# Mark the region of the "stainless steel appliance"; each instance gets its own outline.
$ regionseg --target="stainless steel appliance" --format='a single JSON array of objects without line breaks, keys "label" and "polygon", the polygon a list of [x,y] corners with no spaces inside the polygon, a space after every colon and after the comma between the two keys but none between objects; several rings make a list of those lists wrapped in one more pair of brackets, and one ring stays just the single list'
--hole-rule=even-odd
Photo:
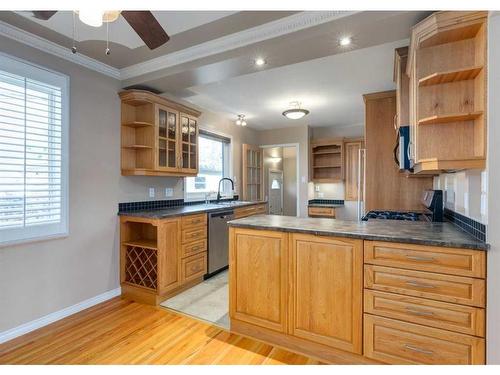
[{"label": "stainless steel appliance", "polygon": [[377,210],[369,211],[361,220],[367,221],[372,219],[385,220],[421,221],[442,222],[443,220],[443,190],[427,190],[423,192],[421,202],[424,207],[423,212],[389,211],[391,210]]},{"label": "stainless steel appliance", "polygon": [[205,278],[207,278],[223,270],[228,268],[228,262],[229,230],[227,222],[234,219],[234,211],[231,209],[226,209],[210,213],[209,212],[208,229],[208,272]]},{"label": "stainless steel appliance", "polygon": [[410,160],[410,126],[400,126],[398,130],[397,139],[396,145],[394,149],[394,158],[395,162],[400,170],[408,170],[412,171]]}]

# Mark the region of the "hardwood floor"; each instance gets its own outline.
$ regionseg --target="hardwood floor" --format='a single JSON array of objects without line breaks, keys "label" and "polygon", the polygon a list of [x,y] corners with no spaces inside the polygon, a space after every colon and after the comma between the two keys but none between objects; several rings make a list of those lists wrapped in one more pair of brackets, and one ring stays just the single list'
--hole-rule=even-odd
[{"label": "hardwood floor", "polygon": [[164,309],[116,298],[0,345],[0,364],[257,364],[321,364],[316,360],[251,339],[230,333],[219,328],[184,316],[178,315]]}]

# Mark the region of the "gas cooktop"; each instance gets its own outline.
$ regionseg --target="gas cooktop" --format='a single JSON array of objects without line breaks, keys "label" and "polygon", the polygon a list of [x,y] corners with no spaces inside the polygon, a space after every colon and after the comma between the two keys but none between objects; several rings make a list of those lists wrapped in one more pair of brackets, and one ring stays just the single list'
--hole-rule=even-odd
[{"label": "gas cooktop", "polygon": [[362,220],[366,221],[370,219],[377,219],[394,220],[417,221],[421,221],[426,220],[425,214],[416,212],[412,212],[392,211],[384,210],[382,211],[374,210],[368,212],[363,218]]}]

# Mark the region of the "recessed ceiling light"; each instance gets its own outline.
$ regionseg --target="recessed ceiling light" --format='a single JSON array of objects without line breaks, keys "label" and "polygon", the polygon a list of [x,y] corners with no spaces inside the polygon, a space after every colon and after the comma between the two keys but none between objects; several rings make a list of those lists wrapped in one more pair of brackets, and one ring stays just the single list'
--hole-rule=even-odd
[{"label": "recessed ceiling light", "polygon": [[262,66],[266,64],[266,60],[263,58],[256,58],[254,62],[256,66]]},{"label": "recessed ceiling light", "polygon": [[350,37],[344,37],[339,40],[340,47],[341,46],[347,46],[351,44],[352,40],[352,38]]}]

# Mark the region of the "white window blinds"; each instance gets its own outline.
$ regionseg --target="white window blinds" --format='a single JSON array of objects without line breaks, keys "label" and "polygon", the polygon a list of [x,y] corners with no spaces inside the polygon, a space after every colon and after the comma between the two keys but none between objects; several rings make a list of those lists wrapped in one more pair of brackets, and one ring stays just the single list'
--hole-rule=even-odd
[{"label": "white window blinds", "polygon": [[68,77],[46,70],[0,54],[0,243],[11,242],[67,234],[67,169]]}]

